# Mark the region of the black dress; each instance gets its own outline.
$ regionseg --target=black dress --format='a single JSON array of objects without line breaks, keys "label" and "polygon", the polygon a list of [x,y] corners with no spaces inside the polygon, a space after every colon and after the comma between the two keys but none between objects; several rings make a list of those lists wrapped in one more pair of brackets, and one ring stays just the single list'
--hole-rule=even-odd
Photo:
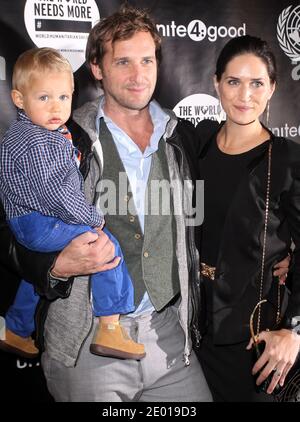
[{"label": "black dress", "polygon": [[[200,179],[204,180],[204,222],[201,228],[201,261],[211,266],[216,266],[217,259],[222,232],[228,210],[240,181],[246,171],[248,164],[264,152],[268,145],[268,141],[244,153],[233,155],[223,153],[218,147],[215,134],[209,144],[209,148],[199,167],[200,173]],[[272,396],[256,392],[254,378],[250,373],[253,366],[252,355],[246,348],[248,341],[233,344],[215,345],[213,339],[212,298],[213,281],[204,277],[203,280],[206,321],[205,331],[198,355],[205,375],[215,401],[222,402],[260,402],[273,401]]]}]

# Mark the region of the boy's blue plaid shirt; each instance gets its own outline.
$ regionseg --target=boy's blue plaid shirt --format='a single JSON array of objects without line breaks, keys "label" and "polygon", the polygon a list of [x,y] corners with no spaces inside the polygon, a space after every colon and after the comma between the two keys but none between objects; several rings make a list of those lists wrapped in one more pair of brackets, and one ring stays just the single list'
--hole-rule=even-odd
[{"label": "boy's blue plaid shirt", "polygon": [[45,215],[57,217],[70,224],[83,224],[97,227],[102,225],[103,218],[93,205],[87,203],[83,193],[83,180],[78,168],[78,158],[72,142],[66,141],[65,134],[60,133],[60,130],[52,131],[43,128],[32,123],[22,110],[18,110],[17,120],[13,122],[0,144],[0,195],[8,219],[35,211],[39,212]]}]

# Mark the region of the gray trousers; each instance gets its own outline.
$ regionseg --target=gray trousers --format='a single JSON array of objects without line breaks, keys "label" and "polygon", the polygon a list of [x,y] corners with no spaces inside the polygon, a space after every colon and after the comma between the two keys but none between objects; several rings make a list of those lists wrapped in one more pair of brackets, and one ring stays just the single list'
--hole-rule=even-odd
[{"label": "gray trousers", "polygon": [[197,358],[193,351],[190,357],[190,366],[185,366],[182,358],[183,354],[184,338],[183,332],[178,320],[176,307],[171,306],[162,312],[144,315],[137,318],[122,317],[122,324],[130,333],[133,339],[145,345],[146,355],[141,361],[116,359],[107,357],[96,356],[88,352],[93,333],[87,339],[81,351],[76,366],[71,368],[65,366],[58,361],[50,358],[46,350],[42,356],[42,365],[46,377],[48,389],[56,401],[63,402],[170,402],[189,402],[212,401],[211,394]]}]

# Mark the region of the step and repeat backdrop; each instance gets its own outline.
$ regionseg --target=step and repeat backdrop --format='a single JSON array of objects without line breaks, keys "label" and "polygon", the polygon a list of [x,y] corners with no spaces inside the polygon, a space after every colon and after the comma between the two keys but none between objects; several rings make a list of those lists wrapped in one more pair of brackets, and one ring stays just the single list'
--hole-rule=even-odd
[{"label": "step and repeat backdrop", "polygon": [[[200,0],[140,0],[129,2],[139,7],[147,8],[156,21],[158,30],[163,39],[163,57],[155,97],[163,106],[173,109],[177,115],[196,123],[205,118],[220,120],[224,119],[224,114],[220,106],[212,81],[217,56],[222,47],[229,39],[240,35],[249,34],[259,36],[269,42],[277,59],[279,74],[279,83],[270,105],[269,127],[278,135],[288,137],[300,143],[300,3],[291,1],[255,0],[248,2],[240,0],[210,0],[209,2]],[[118,9],[123,1],[111,0],[0,0],[0,138],[15,117],[15,109],[10,98],[12,68],[19,54],[29,48],[46,46],[55,48],[68,58],[73,68],[75,80],[74,108],[99,95],[85,63],[85,47],[89,31],[98,20],[109,15]],[[0,369],[2,389],[0,401],[14,400],[43,402],[52,401],[47,391],[39,360],[25,360],[0,352]],[[4,315],[13,298],[19,280],[4,267],[0,267],[1,292],[0,299],[0,315]]]}]

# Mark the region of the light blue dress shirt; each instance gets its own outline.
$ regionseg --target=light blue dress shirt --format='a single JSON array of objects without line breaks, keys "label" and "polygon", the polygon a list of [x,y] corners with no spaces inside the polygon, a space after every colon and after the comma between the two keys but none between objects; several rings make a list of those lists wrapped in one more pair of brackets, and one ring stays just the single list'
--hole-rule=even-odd
[{"label": "light blue dress shirt", "polygon": [[[153,132],[151,136],[149,146],[148,145],[143,153],[132,139],[107,116],[105,114],[103,109],[104,107],[105,99],[102,95],[96,119],[96,127],[99,133],[100,122],[102,117],[111,133],[128,178],[132,191],[133,198],[141,229],[144,233],[144,227],[145,213],[144,209],[145,201],[145,192],[151,167],[152,155],[157,151],[159,142],[165,133],[167,124],[170,118],[162,109],[156,101],[151,101],[149,105],[149,110],[153,125]],[[133,317],[144,313],[154,311],[154,308],[146,291],[141,302],[135,312],[128,315]]]}]

